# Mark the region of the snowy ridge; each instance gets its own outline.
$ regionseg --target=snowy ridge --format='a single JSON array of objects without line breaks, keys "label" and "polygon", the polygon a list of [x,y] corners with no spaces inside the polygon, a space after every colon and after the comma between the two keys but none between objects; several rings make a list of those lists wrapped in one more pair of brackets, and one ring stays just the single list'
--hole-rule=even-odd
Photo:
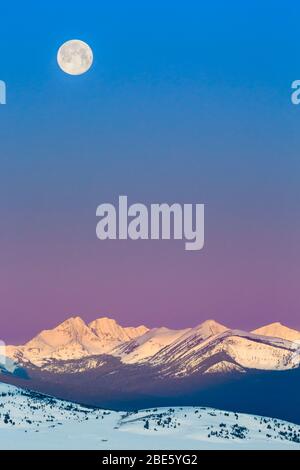
[{"label": "snowy ridge", "polygon": [[275,338],[279,338],[284,339],[291,341],[300,341],[300,332],[296,330],[287,327],[283,325],[279,322],[275,322],[257,329],[253,331],[254,334],[268,336]]},{"label": "snowy ridge", "polygon": [[7,346],[7,352],[8,356],[17,360],[21,358],[24,362],[29,361],[36,365],[41,365],[50,359],[61,360],[79,359],[83,357],[108,353],[118,345],[128,341],[144,333],[148,330],[145,326],[133,327],[122,327],[114,320],[106,317],[95,320],[88,325],[78,316],[70,318],[51,330],[45,330],[40,333],[34,338],[23,346]]},{"label": "snowy ridge", "polygon": [[172,330],[164,327],[151,329],[143,335],[129,342],[119,346],[113,350],[113,354],[120,357],[124,363],[135,363],[147,360],[159,351],[170,344],[171,344],[191,329],[179,330]]},{"label": "snowy ridge", "polygon": [[0,384],[0,449],[146,449],[292,449],[300,449],[300,426],[276,419],[217,410],[212,408],[194,407],[159,408],[125,413],[93,408],[88,408],[66,401],[62,401],[55,398],[4,384]]},{"label": "snowy ridge", "polygon": [[209,373],[243,372],[247,369],[276,370],[283,370],[299,367],[300,361],[300,332],[291,329],[279,323],[274,323],[255,330],[251,333],[239,330],[230,329],[213,320],[208,320],[193,328],[174,330],[164,327],[149,329],[145,326],[133,327],[122,327],[115,320],[105,317],[97,319],[87,324],[79,317],[72,317],[51,330],[45,330],[23,346],[7,346],[6,355],[12,360],[23,365],[32,363],[37,366],[46,366],[53,370],[51,361],[55,362],[54,370],[59,371],[58,361],[72,361],[92,357],[88,367],[97,367],[101,360],[94,360],[95,356],[108,355],[118,357],[123,364],[145,364],[162,367],[163,374],[180,377],[198,372]]},{"label": "snowy ridge", "polygon": [[[295,352],[299,346],[293,342],[277,338],[264,337],[237,330],[227,330],[218,335],[214,335],[206,339],[201,341],[196,334],[190,335],[183,337],[158,353],[151,358],[150,362],[154,364],[163,366],[167,375],[183,376],[190,375],[196,372],[216,372],[217,370],[223,372],[235,370],[242,371],[245,369],[280,370],[288,369],[299,366],[299,357]],[[216,365],[222,361],[222,367]]]}]

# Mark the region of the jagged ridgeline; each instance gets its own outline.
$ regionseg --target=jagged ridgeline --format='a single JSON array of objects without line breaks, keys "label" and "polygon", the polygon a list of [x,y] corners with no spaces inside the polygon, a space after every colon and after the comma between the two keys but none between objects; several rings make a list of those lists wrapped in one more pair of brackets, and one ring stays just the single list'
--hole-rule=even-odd
[{"label": "jagged ridgeline", "polygon": [[[97,319],[87,324],[79,317],[72,317],[51,330],[44,330],[23,346],[6,346],[6,359],[2,367],[1,380],[90,405],[105,406],[117,409],[131,409],[149,406],[172,405],[205,405],[284,418],[300,423],[299,382],[299,349],[300,333],[279,323],[274,323],[250,332],[232,329],[210,319],[197,326],[176,330],[164,327],[150,329],[145,326],[123,327],[114,320],[106,317]],[[290,400],[284,400],[288,394]]]}]

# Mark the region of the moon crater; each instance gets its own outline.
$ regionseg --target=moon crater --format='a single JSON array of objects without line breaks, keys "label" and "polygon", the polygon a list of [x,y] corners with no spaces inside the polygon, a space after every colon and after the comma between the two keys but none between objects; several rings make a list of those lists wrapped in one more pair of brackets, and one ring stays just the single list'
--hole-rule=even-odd
[{"label": "moon crater", "polygon": [[90,68],[93,62],[93,54],[92,50],[88,44],[80,40],[75,39],[65,42],[59,49],[57,55],[57,61],[61,69],[66,73],[72,75],[80,75],[86,73]]}]

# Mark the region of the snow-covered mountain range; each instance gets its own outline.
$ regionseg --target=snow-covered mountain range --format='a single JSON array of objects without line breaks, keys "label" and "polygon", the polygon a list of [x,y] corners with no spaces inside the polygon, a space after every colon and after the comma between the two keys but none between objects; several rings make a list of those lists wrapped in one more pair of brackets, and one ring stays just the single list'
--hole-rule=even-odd
[{"label": "snow-covered mountain range", "polygon": [[146,407],[203,405],[254,414],[267,415],[300,423],[300,332],[278,323],[273,323],[249,332],[229,328],[213,320],[208,320],[195,327],[176,330],[163,327],[149,329],[145,326],[123,327],[114,320],[106,317],[97,319],[87,324],[79,317],[72,317],[52,329],[43,331],[24,345],[2,347],[0,362],[0,381],[92,406],[106,407],[129,410]]},{"label": "snow-covered mountain range", "polygon": [[24,345],[20,346],[7,346],[7,355],[13,359],[22,359],[30,362],[36,365],[40,365],[51,359],[62,360],[78,359],[84,357],[109,353],[115,348],[120,345],[128,342],[142,335],[148,331],[147,327],[141,326],[136,328],[132,327],[121,327],[115,320],[104,317],[91,322],[87,325],[79,316],[68,319],[51,330],[44,330]]},{"label": "snow-covered mountain range", "polygon": [[[97,319],[87,324],[79,317],[71,317],[53,329],[43,331],[24,345],[6,347],[6,355],[13,361],[24,364],[29,363],[39,367],[51,367],[51,362],[76,360],[103,355],[109,355],[120,359],[123,364],[148,364],[153,367],[160,366],[165,375],[183,376],[192,374],[200,371],[209,374],[230,371],[242,372],[246,369],[271,370],[284,370],[298,367],[300,362],[300,332],[289,328],[279,323],[273,323],[250,332],[230,329],[213,320],[208,320],[193,328],[174,330],[164,327],[150,329],[145,326],[131,327],[122,327],[115,320],[105,317]],[[86,362],[92,367],[91,361]]]},{"label": "snow-covered mountain range", "polygon": [[1,406],[0,411],[0,449],[10,450],[31,449],[93,449],[97,450],[128,449],[254,449],[285,449],[296,450],[300,448],[300,426],[285,421],[259,416],[236,413],[203,407],[185,407],[146,409],[127,413],[81,406],[67,401],[62,401],[52,397],[0,383]]}]

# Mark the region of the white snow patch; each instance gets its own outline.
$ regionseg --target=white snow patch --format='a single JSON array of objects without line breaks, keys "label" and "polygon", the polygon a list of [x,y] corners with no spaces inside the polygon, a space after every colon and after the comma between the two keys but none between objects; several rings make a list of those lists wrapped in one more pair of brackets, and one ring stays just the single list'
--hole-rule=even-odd
[{"label": "white snow patch", "polygon": [[126,413],[88,408],[72,403],[21,389],[5,384],[0,384],[0,449],[101,449],[105,450],[122,449],[271,449],[300,449],[300,426],[276,419],[217,410],[209,408],[193,407],[159,408]]}]

